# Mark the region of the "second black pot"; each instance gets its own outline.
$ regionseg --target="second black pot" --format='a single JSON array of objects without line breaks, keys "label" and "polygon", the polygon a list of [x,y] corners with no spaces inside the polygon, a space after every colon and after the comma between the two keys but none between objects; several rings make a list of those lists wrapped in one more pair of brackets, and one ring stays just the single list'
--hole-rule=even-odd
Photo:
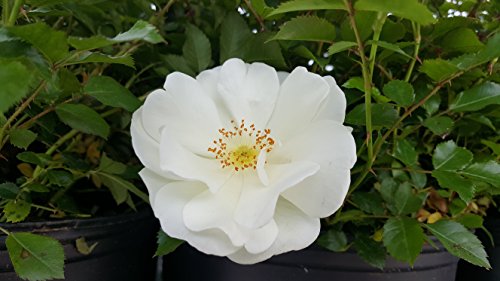
[{"label": "second black pot", "polygon": [[204,280],[225,281],[281,281],[379,281],[422,281],[426,280],[441,281],[454,281],[458,259],[450,254],[441,245],[437,250],[427,244],[412,268],[404,263],[388,258],[386,264],[386,268],[382,270],[372,267],[366,263],[353,252],[339,253],[331,252],[315,246],[299,251],[276,256],[262,263],[251,265],[238,265],[225,258],[205,255],[185,244],[180,247],[174,252],[164,257],[164,264],[163,271],[164,281],[200,281]]}]

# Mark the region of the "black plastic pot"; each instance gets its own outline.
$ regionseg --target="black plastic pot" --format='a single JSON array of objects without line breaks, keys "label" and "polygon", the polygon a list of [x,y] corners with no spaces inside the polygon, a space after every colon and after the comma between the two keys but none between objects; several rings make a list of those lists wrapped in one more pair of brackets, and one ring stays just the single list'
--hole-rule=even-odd
[{"label": "black plastic pot", "polygon": [[372,267],[359,258],[354,252],[338,253],[331,252],[315,246],[299,251],[276,256],[265,262],[253,265],[240,265],[233,263],[227,259],[202,254],[187,245],[183,245],[173,253],[164,257],[164,264],[163,271],[164,281],[200,281],[204,280],[225,281],[279,281],[283,280],[288,281],[382,281],[388,280],[395,281],[422,281],[426,280],[441,281],[454,281],[458,259],[445,251],[441,245],[437,250],[426,244],[412,269],[406,264],[389,258],[386,263],[386,268],[382,270]]},{"label": "black plastic pot", "polygon": [[488,255],[488,259],[492,267],[492,270],[487,270],[481,267],[475,266],[463,260],[460,260],[457,271],[457,281],[468,281],[472,280],[483,281],[500,281],[500,218],[493,218],[489,217],[484,221],[484,225],[492,235],[494,244],[492,246],[491,240],[482,229],[475,230],[478,237],[482,242]]},{"label": "black plastic pot", "polygon": [[[123,215],[89,219],[77,219],[54,221],[12,224],[2,224],[1,226],[13,232],[29,232],[46,235],[56,238],[63,244],[65,253],[65,280],[76,281],[147,281],[154,280],[155,268],[154,252],[156,245],[156,235],[158,228],[157,222],[148,208],[139,212]],[[0,241],[0,281],[16,281],[20,280],[14,272],[5,247],[5,236],[1,236]],[[99,243],[89,255],[84,255],[77,251],[75,244],[75,240],[83,236],[88,244]]]}]

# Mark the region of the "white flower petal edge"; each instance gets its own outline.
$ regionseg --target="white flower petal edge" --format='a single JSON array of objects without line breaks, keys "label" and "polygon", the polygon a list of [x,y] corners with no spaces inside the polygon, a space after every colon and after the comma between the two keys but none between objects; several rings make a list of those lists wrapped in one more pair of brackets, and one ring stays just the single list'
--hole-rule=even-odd
[{"label": "white flower petal edge", "polygon": [[179,73],[169,74],[164,89],[153,91],[148,97],[144,105],[133,114],[131,132],[134,150],[145,167],[139,174],[148,188],[152,208],[164,231],[172,237],[184,240],[197,249],[208,254],[227,257],[236,262],[246,264],[259,262],[281,253],[305,248],[313,242],[319,234],[320,218],[330,215],[340,207],[346,195],[350,181],[350,170],[356,160],[355,145],[350,128],[342,125],[345,115],[346,101],[344,95],[332,77],[322,77],[299,67],[290,73],[276,71],[270,66],[260,63],[246,64],[238,59],[230,59],[221,66],[201,73],[195,79]]}]

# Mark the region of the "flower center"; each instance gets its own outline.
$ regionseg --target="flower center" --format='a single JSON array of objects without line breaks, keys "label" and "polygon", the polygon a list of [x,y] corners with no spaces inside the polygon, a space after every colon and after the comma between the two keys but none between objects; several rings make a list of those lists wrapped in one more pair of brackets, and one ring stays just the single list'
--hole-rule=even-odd
[{"label": "flower center", "polygon": [[213,141],[214,146],[208,148],[208,151],[214,153],[216,158],[221,164],[222,168],[230,167],[236,171],[242,171],[251,168],[255,170],[257,167],[257,159],[261,151],[268,153],[272,150],[275,142],[273,138],[270,137],[271,129],[266,129],[262,131],[256,129],[254,124],[247,126],[243,118],[238,126],[235,121],[231,121],[233,128],[229,130],[223,128],[218,130],[221,137]]}]

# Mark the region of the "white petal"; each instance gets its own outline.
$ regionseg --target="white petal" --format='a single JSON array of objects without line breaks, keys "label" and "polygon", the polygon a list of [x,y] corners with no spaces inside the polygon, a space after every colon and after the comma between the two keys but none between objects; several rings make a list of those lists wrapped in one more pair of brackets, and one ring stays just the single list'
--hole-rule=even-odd
[{"label": "white petal", "polygon": [[257,228],[269,223],[273,216],[275,211],[275,207],[279,197],[282,192],[317,172],[320,166],[315,163],[306,161],[298,161],[287,164],[269,165],[266,168],[270,181],[269,186],[263,186],[260,182],[257,177],[245,177],[245,180],[240,198],[234,214],[235,220],[242,225],[251,228]]},{"label": "white petal", "polygon": [[283,142],[281,146],[275,148],[268,157],[268,162],[272,163],[276,159],[282,160],[286,159],[290,161],[303,160],[309,160],[318,163],[322,166],[326,165],[348,169],[352,168],[356,161],[356,151],[355,142],[349,127],[344,126],[335,121],[327,120],[321,120],[313,123],[306,129],[287,141]]},{"label": "white petal", "polygon": [[320,222],[318,218],[313,218],[308,216],[288,202],[283,199],[279,199],[274,218],[278,227],[279,232],[275,242],[273,244],[268,250],[258,254],[252,254],[245,247],[235,253],[228,256],[229,259],[241,264],[252,264],[266,260],[272,256],[291,251],[305,248],[314,242],[319,234],[320,228]]},{"label": "white petal", "polygon": [[157,192],[164,186],[169,183],[173,181],[173,179],[168,179],[158,174],[147,168],[144,168],[138,173],[145,184],[148,190],[149,198],[150,203],[152,208],[154,208],[154,201],[156,197]]},{"label": "white petal", "polygon": [[218,88],[221,66],[211,69],[202,71],[196,78],[202,88],[206,94],[210,96],[216,106],[219,117],[223,126],[230,126],[230,122],[233,118],[225,103],[220,94]]},{"label": "white petal", "polygon": [[278,235],[279,230],[277,225],[275,221],[271,220],[268,224],[258,229],[253,231],[249,239],[245,244],[245,248],[249,253],[256,254],[263,252],[270,248],[275,241]]},{"label": "white petal", "polygon": [[146,131],[155,139],[159,141],[160,137],[160,132],[166,127],[173,136],[190,150],[201,155],[209,156],[207,149],[210,144],[217,136],[217,130],[222,127],[218,115],[217,110],[209,95],[205,94],[197,81],[191,77],[181,73],[176,72],[167,76],[165,84],[165,90],[157,90],[149,94],[143,106],[143,125]]},{"label": "white petal", "polygon": [[290,73],[282,71],[278,71],[277,73],[280,84],[280,85],[283,84],[283,83],[286,79]]},{"label": "white petal", "polygon": [[314,175],[308,178],[284,192],[282,196],[288,200],[307,214],[313,217],[326,217],[331,215],[340,208],[344,201],[349,188],[350,180],[350,170],[348,169],[335,167],[321,167],[321,169]]},{"label": "white petal", "polygon": [[199,156],[187,149],[171,136],[169,131],[164,130],[162,134],[159,152],[160,156],[160,166],[162,170],[170,171],[176,175],[186,179],[198,180],[204,183],[209,187],[211,192],[215,192],[224,185],[231,175],[229,172],[222,169],[220,163],[215,159],[211,159]]},{"label": "white petal", "polygon": [[220,74],[219,92],[231,114],[232,114],[233,120],[238,121],[245,119],[253,123],[258,127],[263,128],[271,115],[278,95],[279,87],[279,83],[278,76],[274,68],[261,63],[255,63],[248,65],[238,59],[230,59],[224,63],[221,69]]},{"label": "white petal", "polygon": [[315,119],[318,120],[328,119],[336,121],[340,123],[344,122],[346,110],[346,100],[345,95],[336,83],[333,77],[329,76],[325,76],[324,79],[329,85],[330,89],[328,96],[323,105],[319,113]]},{"label": "white petal", "polygon": [[322,104],[326,98],[329,92],[329,87],[327,82],[320,76],[309,72],[303,67],[297,67],[285,80],[281,86],[278,100],[274,111],[267,127],[271,129],[273,135],[277,135],[279,140],[283,140],[308,126],[317,115]]},{"label": "white petal", "polygon": [[206,186],[198,182],[190,182],[185,181],[181,182],[174,182],[166,185],[157,192],[153,210],[156,216],[160,221],[162,229],[171,237],[187,241],[192,246],[204,253],[221,256],[225,256],[238,250],[238,247],[233,246],[228,237],[221,231],[217,229],[213,229],[199,232],[194,232],[186,228],[183,219],[183,210],[186,204],[195,196],[206,190]]},{"label": "white petal", "polygon": [[232,216],[241,191],[242,180],[241,176],[235,176],[215,194],[208,191],[202,192],[186,204],[183,213],[183,217],[186,225],[190,230],[199,231],[216,228],[221,230],[230,238],[233,245],[239,247],[243,246],[249,238],[249,232],[237,225]]}]

